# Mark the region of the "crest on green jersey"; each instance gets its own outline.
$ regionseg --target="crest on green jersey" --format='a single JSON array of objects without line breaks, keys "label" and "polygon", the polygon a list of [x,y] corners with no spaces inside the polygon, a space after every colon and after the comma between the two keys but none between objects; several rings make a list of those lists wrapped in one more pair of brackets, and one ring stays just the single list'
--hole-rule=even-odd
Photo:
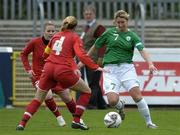
[{"label": "crest on green jersey", "polygon": [[129,37],[128,35],[126,38],[127,41],[130,41],[131,39],[130,35]]}]

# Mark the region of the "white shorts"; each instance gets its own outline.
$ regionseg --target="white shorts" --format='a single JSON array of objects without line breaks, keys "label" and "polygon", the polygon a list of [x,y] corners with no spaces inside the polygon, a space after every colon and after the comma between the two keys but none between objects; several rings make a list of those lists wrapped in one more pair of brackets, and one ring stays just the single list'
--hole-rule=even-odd
[{"label": "white shorts", "polygon": [[103,86],[104,94],[106,94],[110,92],[114,92],[118,94],[121,93],[122,87],[127,91],[129,91],[131,88],[139,86],[139,79],[138,81],[137,76],[135,68],[133,64],[130,64],[125,63],[121,64],[109,64],[104,66],[104,69],[109,71],[109,73],[105,72],[103,72]]}]

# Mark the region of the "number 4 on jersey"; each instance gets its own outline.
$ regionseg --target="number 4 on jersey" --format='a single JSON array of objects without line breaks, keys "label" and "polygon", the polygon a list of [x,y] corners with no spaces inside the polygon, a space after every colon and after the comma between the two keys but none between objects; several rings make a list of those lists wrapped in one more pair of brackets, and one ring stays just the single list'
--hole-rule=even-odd
[{"label": "number 4 on jersey", "polygon": [[65,37],[63,36],[61,37],[60,38],[60,39],[55,41],[54,45],[53,46],[52,50],[54,50],[56,55],[59,55],[62,49],[62,45],[64,41]]}]

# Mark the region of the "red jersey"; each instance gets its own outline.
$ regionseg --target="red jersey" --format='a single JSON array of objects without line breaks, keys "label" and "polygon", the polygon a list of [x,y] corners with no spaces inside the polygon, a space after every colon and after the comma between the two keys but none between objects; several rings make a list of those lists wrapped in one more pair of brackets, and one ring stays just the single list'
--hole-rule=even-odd
[{"label": "red jersey", "polygon": [[[22,50],[21,55],[20,53],[21,60],[26,71],[33,70],[33,71],[35,74],[37,79],[39,78],[42,72],[43,67],[44,65],[44,61],[42,56],[44,52],[45,46],[46,48],[45,42],[47,42],[47,43],[49,42],[42,37],[38,37],[31,40],[31,41],[27,43],[26,47]],[[28,57],[31,52],[32,54],[32,67],[29,62]]]},{"label": "red jersey", "polygon": [[75,32],[70,31],[66,30],[66,31],[56,33],[52,38],[50,41],[49,46],[51,48],[51,52],[49,56],[46,60],[52,62],[52,63],[56,63],[62,65],[67,65],[72,67],[75,63],[74,59],[75,55],[79,58],[79,60],[89,67],[90,68],[94,70],[98,68],[99,66],[93,62],[90,58],[86,53],[83,48],[82,40],[80,38]]}]

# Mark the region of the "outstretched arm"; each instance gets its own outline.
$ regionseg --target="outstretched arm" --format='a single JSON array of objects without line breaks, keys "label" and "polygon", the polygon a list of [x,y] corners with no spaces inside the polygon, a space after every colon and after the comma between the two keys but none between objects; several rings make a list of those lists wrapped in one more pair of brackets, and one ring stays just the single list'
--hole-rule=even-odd
[{"label": "outstretched arm", "polygon": [[[88,56],[92,56],[92,55],[96,50],[95,46],[93,45],[87,53]],[[78,67],[79,69],[85,65],[80,61],[78,64]]]},{"label": "outstretched arm", "polygon": [[97,49],[96,50],[95,45],[93,45],[89,50],[87,53],[88,56],[92,56],[92,55]]},{"label": "outstretched arm", "polygon": [[74,50],[76,55],[82,63],[83,63],[93,70],[96,70],[99,66],[96,64],[95,64],[93,60],[88,56],[83,47],[83,44],[81,40],[76,40],[75,44],[74,45]]},{"label": "outstretched arm", "polygon": [[154,74],[152,73],[157,71],[157,69],[154,65],[150,58],[150,56],[148,52],[144,49],[141,51],[139,51],[144,60],[148,63],[150,72],[150,74]]}]

